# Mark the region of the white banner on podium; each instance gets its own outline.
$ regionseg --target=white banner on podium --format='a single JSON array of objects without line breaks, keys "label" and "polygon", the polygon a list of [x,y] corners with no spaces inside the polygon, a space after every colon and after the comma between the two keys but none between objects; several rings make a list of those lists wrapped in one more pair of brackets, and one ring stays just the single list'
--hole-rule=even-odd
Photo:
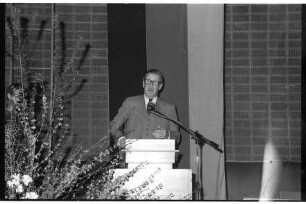
[{"label": "white banner on podium", "polygon": [[115,169],[114,178],[124,175],[142,163],[146,163],[143,168],[138,170],[120,189],[125,191],[129,194],[128,199],[138,200],[142,199],[149,200],[192,200],[192,170],[188,169],[172,169],[172,167],[175,162],[175,153],[179,151],[175,149],[175,140],[169,139],[140,139],[136,140],[126,140],[126,162],[128,166],[128,169]]}]

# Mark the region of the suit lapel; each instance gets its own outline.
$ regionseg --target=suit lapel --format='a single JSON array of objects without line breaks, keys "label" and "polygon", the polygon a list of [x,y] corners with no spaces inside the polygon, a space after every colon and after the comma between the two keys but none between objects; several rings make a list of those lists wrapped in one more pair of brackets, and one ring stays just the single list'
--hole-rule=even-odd
[{"label": "suit lapel", "polygon": [[159,112],[164,114],[165,112],[163,109],[163,101],[158,98],[157,97],[156,106],[156,110]]}]

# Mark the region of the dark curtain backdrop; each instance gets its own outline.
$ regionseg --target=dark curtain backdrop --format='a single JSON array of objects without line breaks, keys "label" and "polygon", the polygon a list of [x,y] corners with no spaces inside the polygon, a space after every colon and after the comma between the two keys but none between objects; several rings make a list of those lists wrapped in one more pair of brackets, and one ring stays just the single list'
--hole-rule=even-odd
[{"label": "dark curtain backdrop", "polygon": [[[188,77],[187,54],[187,26],[186,5],[180,4],[167,5],[163,4],[146,4],[147,40],[147,62],[148,68],[155,68],[159,69],[163,72],[165,79],[165,87],[161,95],[162,98],[176,105],[178,116],[180,121],[185,127],[189,127],[189,111],[188,96]],[[190,168],[190,153],[189,149],[190,141],[190,136],[185,131],[181,131],[182,139],[178,148],[180,152],[179,159],[178,168]]]},{"label": "dark curtain backdrop", "polygon": [[116,115],[119,108],[126,97],[141,94],[143,93],[142,84],[142,77],[146,70],[146,57],[145,12],[145,5],[139,4],[108,4],[108,42],[109,52],[108,56],[109,62],[109,95],[110,121]]}]

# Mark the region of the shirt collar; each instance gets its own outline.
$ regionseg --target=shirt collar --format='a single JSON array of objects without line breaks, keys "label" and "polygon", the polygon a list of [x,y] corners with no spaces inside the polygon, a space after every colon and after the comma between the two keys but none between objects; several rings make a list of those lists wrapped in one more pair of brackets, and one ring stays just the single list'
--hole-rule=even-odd
[{"label": "shirt collar", "polygon": [[[146,107],[148,103],[149,102],[149,98],[148,97],[144,95],[145,103]],[[157,98],[157,96],[153,97],[153,101],[152,99],[153,104],[156,104]]]}]

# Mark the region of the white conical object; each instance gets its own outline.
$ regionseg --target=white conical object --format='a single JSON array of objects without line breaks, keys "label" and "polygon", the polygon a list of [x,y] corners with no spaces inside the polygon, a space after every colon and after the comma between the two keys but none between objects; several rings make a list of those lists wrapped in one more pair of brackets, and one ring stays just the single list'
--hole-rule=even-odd
[{"label": "white conical object", "polygon": [[269,140],[266,145],[265,148],[263,161],[262,176],[261,186],[260,197],[259,201],[264,201],[278,199],[278,184],[280,180],[281,170],[281,162],[279,158],[278,152],[276,148],[273,144],[271,140]]}]

